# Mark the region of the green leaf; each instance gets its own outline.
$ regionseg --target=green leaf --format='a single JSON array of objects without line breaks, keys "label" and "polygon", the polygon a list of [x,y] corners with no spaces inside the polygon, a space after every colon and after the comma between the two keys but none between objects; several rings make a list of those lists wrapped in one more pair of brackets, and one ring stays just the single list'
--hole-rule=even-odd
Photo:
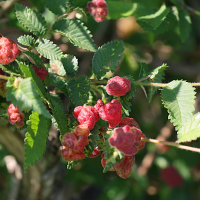
[{"label": "green leaf", "polygon": [[[150,73],[150,71],[147,64],[143,62],[141,63],[140,64],[141,68],[140,69],[139,79],[141,79],[147,77]],[[142,82],[146,82],[149,80],[147,79]]]},{"label": "green leaf", "polygon": [[72,79],[69,81],[68,86],[68,90],[71,101],[73,102],[75,106],[80,106],[84,105],[87,101],[89,97],[90,86],[90,82],[88,78],[85,76],[83,75],[79,77],[76,80]]},{"label": "green leaf", "polygon": [[52,110],[53,114],[53,115],[56,121],[58,126],[58,130],[62,131],[61,132],[61,135],[64,135],[67,131],[68,133],[68,120],[63,109],[63,104],[60,98],[58,97],[60,96],[55,95],[51,95],[50,98],[50,106]]},{"label": "green leaf", "polygon": [[72,9],[79,8],[85,8],[87,6],[88,0],[69,0],[70,5]]},{"label": "green leaf", "polygon": [[110,145],[108,141],[109,137],[113,136],[112,135],[112,133],[108,134],[106,134],[106,136],[107,140],[104,143],[104,147],[103,151],[104,157],[106,160],[107,158],[106,165],[103,171],[104,173],[106,172],[117,163],[120,163],[121,160],[123,160],[123,154],[115,148],[111,146]]},{"label": "green leaf", "polygon": [[21,76],[22,74],[21,70],[18,65],[16,61],[14,61],[6,65],[4,65],[0,64],[0,67],[4,72],[15,75],[16,76]]},{"label": "green leaf", "polygon": [[95,147],[97,147],[97,142],[99,141],[100,137],[99,138],[100,131],[97,129],[93,129],[91,130],[90,131],[90,135],[88,136],[89,142],[89,143],[84,149],[86,157],[89,157],[92,152],[93,152]]},{"label": "green leaf", "polygon": [[159,27],[159,26],[165,19],[167,15],[170,11],[167,7],[163,4],[158,11],[157,10],[154,14],[150,14],[143,12],[139,12],[137,13],[138,19],[137,17],[138,21],[140,21],[144,22],[153,27],[154,30]]},{"label": "green leaf", "polygon": [[59,60],[51,60],[50,65],[55,65],[58,69],[57,74],[63,76],[72,77],[76,76],[76,74],[78,70],[78,61],[76,57],[71,55],[64,55],[64,57],[63,57]]},{"label": "green leaf", "polygon": [[25,147],[25,157],[24,170],[26,171],[29,166],[36,162],[41,158],[45,151],[46,147],[46,143],[48,136],[49,131],[51,122],[51,120],[44,117],[45,116],[40,115],[36,112],[33,112],[31,116],[30,117],[29,121],[27,121],[27,130],[24,147]]},{"label": "green leaf", "polygon": [[41,58],[36,54],[32,52],[26,51],[27,52],[22,52],[25,54],[34,61],[33,62],[33,64],[34,62],[37,67],[41,67],[45,68],[45,67]]},{"label": "green leaf", "polygon": [[18,42],[26,46],[33,47],[35,43],[35,40],[32,36],[28,35],[23,35],[25,36],[21,36],[18,38]]},{"label": "green leaf", "polygon": [[43,0],[41,1],[45,4],[45,8],[46,7],[52,12],[57,15],[61,15],[67,12],[68,8],[67,3],[68,5],[68,0],[49,0],[51,1],[47,0]]},{"label": "green leaf", "polygon": [[124,95],[125,96],[120,96],[119,100],[122,105],[122,109],[125,114],[125,115],[129,116],[129,112],[131,112],[131,107],[132,105],[131,100],[135,95],[135,86],[133,77],[130,75],[125,77],[129,79],[130,79],[131,83],[131,90]]},{"label": "green leaf", "polygon": [[129,2],[115,1],[107,1],[107,4],[109,12],[107,18],[108,19],[118,19],[123,17],[127,17],[132,15],[136,13],[134,12],[136,11],[138,6],[140,6],[136,3]]},{"label": "green leaf", "polygon": [[68,163],[67,165],[67,169],[71,169],[75,167],[73,166],[77,166],[75,165],[80,161],[69,161],[66,163]]},{"label": "green leaf", "polygon": [[144,30],[148,32],[151,32],[157,34],[161,34],[167,31],[168,31],[176,26],[177,23],[178,25],[177,17],[176,19],[176,14],[174,10],[171,9],[173,8],[168,8],[170,11],[166,17],[159,26],[159,27],[155,29],[150,25],[145,22],[139,20],[137,21],[139,24],[143,29]]},{"label": "green leaf", "polygon": [[103,77],[106,73],[110,71],[114,72],[115,69],[118,63],[121,59],[123,55],[124,50],[124,46],[122,41],[120,40],[118,41],[112,42],[105,44],[98,49],[95,53],[92,61],[92,65],[93,73],[98,76],[96,77],[99,79]]},{"label": "green leaf", "polygon": [[58,21],[54,24],[52,29],[57,32],[61,33],[61,34],[66,36],[70,41],[71,43],[80,48],[88,50],[94,52],[96,51],[96,48],[90,34],[90,31],[80,22],[74,19],[70,19],[68,18],[66,19],[62,19]]},{"label": "green leaf", "polygon": [[179,7],[183,6],[184,2],[183,0],[169,0],[178,7]]},{"label": "green leaf", "polygon": [[176,80],[169,83],[168,87],[164,87],[161,93],[163,103],[169,114],[169,118],[176,128],[176,130],[180,130],[181,127],[191,118],[193,114],[191,113],[194,111],[195,95],[195,88],[190,84],[185,81],[180,81]]},{"label": "green leaf", "polygon": [[19,4],[15,3],[16,12],[16,16],[20,24],[21,24],[25,27],[31,32],[37,36],[40,37],[44,35],[45,35],[46,31],[46,22],[44,18],[40,13],[35,10],[31,10],[31,9]]},{"label": "green leaf", "polygon": [[61,58],[62,54],[62,53],[58,46],[54,44],[49,40],[42,38],[42,39],[37,41],[36,44],[36,50],[43,56],[48,59],[60,60],[59,59]]},{"label": "green leaf", "polygon": [[90,135],[87,137],[90,139],[91,139],[90,145],[93,147],[94,150],[94,147],[97,147],[97,143],[99,139],[99,137],[100,131],[97,129],[93,129],[91,130],[90,131]]},{"label": "green leaf", "polygon": [[20,107],[18,108],[22,110],[24,109],[30,111],[32,110],[39,113],[39,114],[44,116],[48,118],[51,118],[51,116],[44,105],[42,100],[37,92],[37,87],[31,78],[22,79],[17,87],[14,86],[14,77],[11,77],[7,83],[7,89],[8,87],[7,96],[7,101],[11,101],[14,105]]},{"label": "green leaf", "polygon": [[181,142],[189,142],[193,140],[195,140],[200,137],[200,113],[198,113],[194,115],[189,121],[184,124],[182,128],[178,131],[178,141]]},{"label": "green leaf", "polygon": [[50,80],[52,84],[53,85],[58,89],[63,92],[66,96],[69,96],[67,88],[68,88],[68,82],[62,79],[61,79],[58,77],[54,75],[50,75]]},{"label": "green leaf", "polygon": [[191,31],[191,19],[189,13],[186,11],[179,10],[178,13],[179,20],[178,23],[179,32],[181,39],[182,42],[185,42],[189,36],[189,35]]},{"label": "green leaf", "polygon": [[26,77],[32,77],[34,82],[37,86],[37,91],[40,95],[41,97],[45,99],[47,96],[48,92],[44,85],[44,84],[41,80],[37,75],[33,69],[32,66],[26,65],[26,64],[22,62],[18,62],[19,66],[23,72]]},{"label": "green leaf", "polygon": [[[161,65],[163,66],[158,67],[150,72],[151,75],[150,78],[153,82],[158,83],[162,83],[162,81],[164,78],[165,73],[164,72],[168,66],[165,64]],[[151,101],[153,96],[157,91],[159,87],[153,87],[153,86],[149,88],[149,104]]]}]

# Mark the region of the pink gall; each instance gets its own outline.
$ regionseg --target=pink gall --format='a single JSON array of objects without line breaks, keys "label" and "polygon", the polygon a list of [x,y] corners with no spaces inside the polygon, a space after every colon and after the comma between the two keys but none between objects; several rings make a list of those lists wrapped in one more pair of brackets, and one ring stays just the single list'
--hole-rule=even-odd
[{"label": "pink gall", "polygon": [[114,76],[116,77],[111,78],[108,82],[106,86],[106,92],[110,95],[117,96],[115,97],[124,96],[129,90],[130,92],[131,86],[131,81],[127,78],[122,78],[118,76]]},{"label": "pink gall", "polygon": [[12,40],[6,37],[4,37],[0,35],[0,63],[4,65],[8,64],[14,61],[18,55],[19,54],[19,50],[16,43]]}]

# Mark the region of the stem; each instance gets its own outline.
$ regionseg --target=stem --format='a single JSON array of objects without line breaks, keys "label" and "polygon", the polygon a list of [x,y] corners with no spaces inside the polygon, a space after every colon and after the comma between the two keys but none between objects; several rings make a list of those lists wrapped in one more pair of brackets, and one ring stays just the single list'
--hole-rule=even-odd
[{"label": "stem", "polygon": [[138,80],[138,82],[144,81],[145,80],[151,77],[153,75],[151,74],[147,76]]},{"label": "stem", "polygon": [[193,14],[200,16],[200,11],[198,11],[184,4],[183,6],[190,12]]},{"label": "stem", "polygon": [[[161,87],[165,87],[169,85],[169,83],[150,83],[152,82],[146,83],[138,81],[134,81],[135,84],[137,85],[148,86]],[[189,83],[193,86],[200,86],[200,82],[196,82],[198,83]]]},{"label": "stem", "polygon": [[135,84],[137,85],[150,86],[161,87],[165,87],[169,85],[170,84],[164,83],[149,83],[151,82],[147,83],[146,83],[138,81],[134,81]]},{"label": "stem", "polygon": [[191,147],[183,145],[181,145],[178,143],[171,142],[161,141],[155,139],[141,138],[142,141],[149,142],[153,143],[166,145],[171,146],[177,147],[178,148],[187,150],[200,153],[200,148]]},{"label": "stem", "polygon": [[106,85],[107,84],[107,80],[100,80],[90,79],[92,85]]},{"label": "stem", "polygon": [[9,77],[2,75],[0,75],[0,79],[9,80]]},{"label": "stem", "polygon": [[63,15],[58,17],[56,20],[57,21],[62,19],[69,15],[70,14],[67,13],[63,14]]},{"label": "stem", "polygon": [[200,85],[199,81],[198,83],[189,83],[193,86],[200,86]]},{"label": "stem", "polygon": [[17,45],[19,49],[19,50],[23,52],[24,51],[29,51],[29,49],[23,47],[18,44]]}]

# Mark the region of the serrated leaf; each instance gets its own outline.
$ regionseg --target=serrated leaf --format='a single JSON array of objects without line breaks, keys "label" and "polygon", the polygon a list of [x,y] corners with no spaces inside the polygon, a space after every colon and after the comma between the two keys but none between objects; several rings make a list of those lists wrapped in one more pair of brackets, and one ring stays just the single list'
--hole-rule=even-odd
[{"label": "serrated leaf", "polygon": [[195,114],[189,121],[188,121],[184,124],[182,128],[178,131],[178,136],[177,134],[178,140],[180,143],[183,142],[189,142],[193,140],[195,140],[200,137],[200,113]]},{"label": "serrated leaf", "polygon": [[181,127],[191,118],[193,114],[191,113],[194,111],[195,95],[194,87],[190,84],[185,81],[180,81],[176,80],[169,83],[168,87],[164,87],[161,93],[162,99],[164,106],[168,111],[169,115],[168,117],[174,125],[175,127],[176,125],[176,130],[180,130]]},{"label": "serrated leaf", "polygon": [[37,75],[33,69],[32,66],[26,65],[26,64],[22,62],[18,62],[19,66],[23,72],[26,77],[32,77],[32,78],[34,82],[37,86],[37,90],[41,97],[43,97],[45,99],[47,96],[48,92],[44,85],[44,84],[41,80]]},{"label": "serrated leaf", "polygon": [[89,105],[94,105],[97,101],[98,99],[96,94],[96,90],[92,88],[91,89],[89,93],[89,97],[87,103]]},{"label": "serrated leaf", "polygon": [[67,168],[68,169],[72,169],[79,161],[68,161]]},{"label": "serrated leaf", "polygon": [[37,92],[37,87],[31,78],[22,79],[17,87],[14,86],[14,79],[12,76],[7,83],[7,87],[8,89],[6,95],[7,93],[7,101],[11,101],[14,105],[19,107],[19,109],[23,110],[23,109],[31,111],[32,110],[48,118],[51,118],[51,116],[44,105],[42,100]]},{"label": "serrated leaf", "polygon": [[84,149],[86,157],[89,157],[92,152],[93,152],[95,147],[97,147],[97,143],[100,137],[99,136],[100,132],[99,130],[94,128],[95,129],[90,130],[90,134],[89,137],[88,135],[89,143]]},{"label": "serrated leaf", "polygon": [[88,0],[69,0],[70,5],[72,9],[77,8],[77,7],[80,8],[85,8],[88,2]]},{"label": "serrated leaf", "polygon": [[96,147],[97,146],[97,142],[99,139],[99,137],[100,131],[96,129],[92,129],[94,130],[90,130],[90,135],[87,137],[90,139],[91,139],[90,145],[93,147],[93,150],[95,146]]},{"label": "serrated leaf", "polygon": [[87,101],[89,97],[90,86],[90,82],[88,78],[87,77],[83,75],[83,76],[78,77],[76,80],[72,79],[69,81],[68,86],[68,90],[71,101],[73,102],[75,106],[80,106],[84,105]]},{"label": "serrated leaf", "polygon": [[181,39],[182,43],[183,41],[184,43],[189,36],[191,29],[191,19],[189,13],[186,11],[179,10],[178,13],[179,20],[178,23],[179,32]]},{"label": "serrated leaf", "polygon": [[128,101],[122,97],[121,99],[120,97],[120,102],[122,105],[122,109],[126,116],[129,116],[129,114],[131,111],[131,106],[132,106],[131,102]]},{"label": "serrated leaf", "polygon": [[170,0],[171,2],[175,4],[175,5],[179,7],[183,6],[184,2],[183,0]]},{"label": "serrated leaf", "polygon": [[61,15],[67,12],[68,8],[68,0],[49,0],[51,1],[47,0],[42,0],[42,1],[48,9],[52,12],[57,15]]},{"label": "serrated leaf", "polygon": [[50,98],[50,106],[52,110],[53,114],[54,117],[57,123],[58,127],[58,128],[61,132],[61,135],[64,135],[68,130],[67,123],[68,125],[68,120],[63,109],[63,104],[60,98],[56,95],[51,95]]},{"label": "serrated leaf", "polygon": [[131,105],[131,100],[135,95],[135,86],[133,77],[130,75],[125,77],[129,79],[130,79],[131,83],[131,90],[124,95],[125,96],[120,96],[119,100],[122,105],[123,114],[124,112],[126,116],[129,116],[129,112],[131,112],[131,108],[132,104]]},{"label": "serrated leaf", "polygon": [[92,37],[89,30],[86,29],[88,28],[84,26],[83,23],[80,22],[74,19],[70,19],[68,18],[66,19],[62,19],[58,21],[54,24],[52,29],[57,32],[61,33],[61,34],[66,36],[70,41],[71,43],[80,48],[88,50],[94,52],[96,51],[96,48],[93,41],[91,37]]},{"label": "serrated leaf", "polygon": [[62,53],[58,46],[54,44],[49,40],[42,38],[41,40],[37,40],[36,45],[36,50],[44,57],[48,59],[59,60],[61,58],[62,54]]},{"label": "serrated leaf", "polygon": [[[143,62],[141,63],[140,64],[141,68],[140,69],[139,79],[141,79],[147,77],[150,73],[150,71],[147,64]],[[147,79],[142,82],[146,82],[149,80]]]},{"label": "serrated leaf", "polygon": [[76,74],[78,70],[78,61],[76,57],[71,55],[66,55],[59,60],[51,60],[50,65],[54,65],[58,69],[57,74],[63,76],[72,77],[76,76]]},{"label": "serrated leaf", "polygon": [[123,17],[127,17],[133,15],[137,9],[139,5],[137,3],[117,1],[108,1],[106,2],[108,7],[109,12],[107,18],[108,19],[118,19]]},{"label": "serrated leaf", "polygon": [[115,69],[118,63],[121,59],[123,55],[124,50],[124,46],[122,41],[120,40],[118,41],[112,42],[105,44],[98,49],[95,53],[92,62],[92,66],[93,72],[97,77],[99,79],[103,77],[108,71],[114,72]]},{"label": "serrated leaf", "polygon": [[22,53],[26,54],[29,58],[31,58],[37,67],[41,67],[45,68],[45,67],[42,60],[41,59],[38,55],[32,52],[27,51]]},{"label": "serrated leaf", "polygon": [[153,27],[154,30],[159,27],[159,25],[163,22],[167,15],[170,11],[167,7],[163,4],[158,11],[157,11],[153,14],[144,14],[146,13],[141,14],[141,13],[137,15],[138,17],[138,21],[140,21],[144,22]]},{"label": "serrated leaf", "polygon": [[106,86],[100,86],[96,88],[100,94],[103,102],[106,103],[108,94],[107,94],[106,90]]},{"label": "serrated leaf", "polygon": [[33,112],[31,116],[30,117],[29,121],[27,121],[27,131],[24,145],[25,149],[25,157],[24,170],[26,171],[27,168],[31,165],[39,160],[42,156],[44,152],[46,147],[46,143],[48,136],[50,125],[51,120],[44,117],[45,116],[40,115],[36,112]]},{"label": "serrated leaf", "polygon": [[64,80],[59,78],[59,77],[52,75],[50,76],[50,80],[52,84],[53,85],[58,89],[63,92],[66,96],[69,96],[67,88],[68,88],[68,82]]},{"label": "serrated leaf", "polygon": [[37,36],[40,37],[44,35],[45,35],[46,31],[46,22],[44,18],[40,13],[35,10],[31,10],[31,9],[17,3],[15,3],[16,12],[16,16],[20,24],[21,24],[25,27],[31,32]]},{"label": "serrated leaf", "polygon": [[21,36],[17,39],[19,43],[20,43],[26,46],[33,47],[35,43],[35,40],[32,36],[28,35],[23,35],[25,36]]},{"label": "serrated leaf", "polygon": [[103,171],[104,173],[106,172],[117,163],[120,163],[121,160],[123,160],[123,154],[115,148],[111,146],[110,145],[108,141],[109,137],[111,137],[112,133],[108,134],[106,134],[106,136],[107,140],[104,143],[104,147],[103,151],[104,157],[106,160],[107,158],[106,165]]},{"label": "serrated leaf", "polygon": [[16,76],[21,76],[22,74],[22,73],[16,61],[14,61],[6,65],[4,65],[0,64],[0,67],[4,72],[15,75]]},{"label": "serrated leaf", "polygon": [[175,11],[170,8],[168,8],[170,11],[166,17],[159,26],[159,27],[155,29],[151,26],[148,24],[144,22],[139,20],[137,21],[139,24],[143,29],[144,30],[148,32],[151,32],[157,34],[161,34],[167,31],[168,31],[174,27],[175,27],[178,22],[176,16],[174,12]]},{"label": "serrated leaf", "polygon": [[[164,80],[164,74],[165,76],[164,72],[168,66],[165,64],[161,65],[163,66],[158,67],[150,72],[151,75],[150,78],[153,82],[158,83],[162,83],[163,78]],[[148,102],[150,103],[154,94],[156,93],[159,87],[153,87],[153,86],[149,88],[149,100]]]}]

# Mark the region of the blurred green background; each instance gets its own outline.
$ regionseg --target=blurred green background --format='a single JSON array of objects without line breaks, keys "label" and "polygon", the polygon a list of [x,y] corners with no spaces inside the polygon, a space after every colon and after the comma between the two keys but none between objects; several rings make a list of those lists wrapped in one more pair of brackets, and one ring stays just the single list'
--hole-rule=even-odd
[{"label": "blurred green background", "polygon": [[[68,188],[67,195],[62,199],[81,200],[144,200],[200,200],[200,163],[199,154],[166,146],[147,143],[144,148],[137,153],[135,163],[130,177],[124,180],[118,177],[115,172],[111,172],[103,173],[100,156],[93,159],[85,159],[77,164],[73,169],[68,170],[64,161],[60,157],[61,169],[58,176]],[[164,82],[169,82],[176,79],[182,79],[191,82],[200,82],[200,17],[195,15],[191,15],[192,23],[192,30],[189,37],[183,44],[176,29],[171,29],[163,34],[146,33],[137,23],[135,17],[133,16],[116,20],[106,20],[100,23],[96,23],[92,17],[89,17],[85,24],[91,32],[96,45],[100,46],[110,41],[121,39],[125,45],[125,51],[123,59],[120,62],[114,75],[124,76],[129,74],[133,76],[135,80],[139,80],[140,62],[146,62],[151,70],[165,63],[169,66],[167,70]],[[136,91],[135,96],[132,100],[132,111],[130,115],[137,121],[146,137],[156,139],[171,141],[175,142],[177,140],[176,133],[173,126],[168,120],[168,115],[162,104],[159,92],[154,96],[150,105],[142,89],[139,86]],[[49,33],[48,38],[58,45],[64,53],[75,55],[79,61],[79,75],[86,74],[91,76],[91,69],[93,53],[88,52],[75,47],[64,37],[59,34],[53,35]],[[8,160],[10,153],[1,144],[0,149],[0,200],[8,199],[8,193],[21,186],[14,183],[17,178],[16,171],[9,170],[9,165]],[[28,32],[18,22],[15,16],[15,11],[13,6],[9,7],[4,13],[3,9],[6,2],[0,2],[1,7],[0,14],[0,33],[5,36],[15,40],[20,36]],[[176,187],[170,187],[168,183],[162,178],[161,171],[168,166],[173,166],[182,178],[182,181]],[[40,11],[50,25],[55,20],[55,15],[46,9],[40,1],[30,0],[28,1],[19,1],[22,4]],[[187,0],[186,4],[195,9],[200,10],[200,0]],[[150,5],[160,6],[164,1],[167,5],[171,5],[170,1],[152,0]],[[199,111],[200,98],[199,93],[199,88],[196,88],[197,96],[195,106],[195,112]],[[184,144],[200,148],[200,141],[199,140]],[[66,109],[68,101],[66,97],[62,97]],[[15,195],[14,199],[18,199],[19,195]],[[59,199],[58,195],[54,200]],[[39,197],[35,199],[43,199]]]}]

